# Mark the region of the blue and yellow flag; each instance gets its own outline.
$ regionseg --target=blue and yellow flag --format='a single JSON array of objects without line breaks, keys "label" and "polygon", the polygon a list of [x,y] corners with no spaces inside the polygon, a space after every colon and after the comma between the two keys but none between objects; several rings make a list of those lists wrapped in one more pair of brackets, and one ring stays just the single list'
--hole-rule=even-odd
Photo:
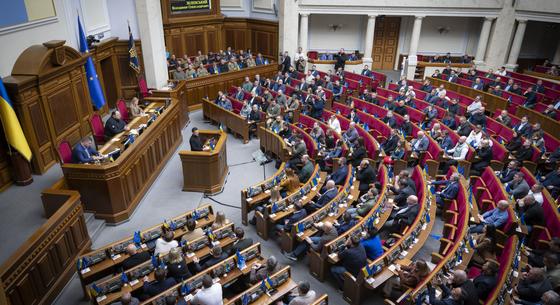
[{"label": "blue and yellow flag", "polygon": [[27,141],[8,95],[1,78],[0,79],[0,118],[8,144],[18,151],[27,161],[30,161],[32,156],[31,150]]},{"label": "blue and yellow flag", "polygon": [[141,70],[140,68],[139,61],[135,44],[131,30],[130,26],[128,23],[129,40],[128,44],[129,60],[129,66],[138,74],[139,74]]},{"label": "blue and yellow flag", "polygon": [[[89,91],[92,103],[97,110],[101,109],[105,103],[105,99],[96,71],[92,58],[88,56],[85,64],[86,76],[87,78]],[[81,24],[79,16],[78,15],[79,38],[80,52],[84,54],[89,54],[89,51],[85,33]]]}]

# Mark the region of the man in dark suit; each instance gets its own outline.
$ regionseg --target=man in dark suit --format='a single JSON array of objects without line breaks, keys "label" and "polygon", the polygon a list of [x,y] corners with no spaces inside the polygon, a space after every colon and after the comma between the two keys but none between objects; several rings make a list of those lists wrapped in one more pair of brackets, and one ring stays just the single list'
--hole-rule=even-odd
[{"label": "man in dark suit", "polygon": [[523,136],[528,137],[530,136],[532,131],[530,130],[532,129],[528,121],[528,120],[527,116],[523,116],[521,119],[521,122],[515,125],[512,129],[514,131]]},{"label": "man in dark suit", "polygon": [[477,291],[478,295],[478,299],[482,300],[486,300],[489,294],[493,289],[497,283],[497,279],[496,275],[499,270],[499,265],[493,261],[489,260],[483,264],[482,269],[482,273],[478,277],[474,278],[473,283]]},{"label": "man in dark suit", "polygon": [[198,129],[197,127],[193,127],[192,130],[192,134],[189,140],[190,148],[191,146],[191,151],[203,151],[204,149],[203,144],[200,138]]},{"label": "man in dark suit", "polygon": [[450,74],[447,81],[451,82],[452,83],[457,83],[458,79],[458,76],[457,76],[455,71],[451,69]]},{"label": "man in dark suit", "polygon": [[127,270],[132,268],[150,259],[151,257],[149,252],[145,251],[139,251],[135,245],[131,244],[126,247],[126,253],[130,256],[122,262],[122,270]]},{"label": "man in dark suit", "polygon": [[526,301],[522,304],[535,304],[539,303],[543,294],[553,288],[549,280],[546,276],[544,269],[535,267],[530,268],[528,272],[523,274],[517,286],[514,290],[521,301]]},{"label": "man in dark suit", "polygon": [[293,214],[285,219],[283,224],[277,224],[276,227],[277,232],[290,232],[292,228],[293,225],[308,216],[306,209],[304,208],[301,199],[294,204],[295,211],[292,213]]},{"label": "man in dark suit", "polygon": [[523,164],[524,161],[530,161],[532,158],[534,151],[533,147],[532,146],[531,140],[527,139],[523,142],[523,146],[516,151],[514,152],[513,153],[514,158],[522,164]]},{"label": "man in dark suit", "polygon": [[336,185],[342,185],[345,181],[348,175],[348,167],[346,164],[346,159],[345,157],[341,157],[338,161],[338,166],[337,170],[327,177],[327,182],[328,180],[332,180],[334,181]]},{"label": "man in dark suit", "polygon": [[236,236],[236,240],[231,248],[229,252],[230,255],[234,255],[237,251],[241,251],[253,245],[253,240],[250,238],[245,238],[244,235],[244,231],[242,227],[236,227],[234,231],[234,232]]},{"label": "man in dark suit", "polygon": [[404,116],[404,120],[401,124],[399,128],[399,129],[403,134],[403,136],[412,136],[412,131],[413,129],[411,121],[410,123],[410,118],[408,114]]},{"label": "man in dark suit", "polygon": [[290,56],[289,56],[287,51],[285,51],[283,56],[282,59],[281,65],[282,69],[282,74],[288,72],[291,65],[291,60]]},{"label": "man in dark suit", "polygon": [[321,98],[319,98],[312,103],[311,116],[316,119],[320,120],[322,116],[323,111],[325,106],[325,103],[323,99]]},{"label": "man in dark suit", "polygon": [[381,146],[384,151],[386,155],[390,156],[392,153],[396,148],[400,139],[398,133],[396,129],[391,129],[390,135],[387,139]]},{"label": "man in dark suit", "polygon": [[423,131],[418,131],[417,136],[416,138],[411,141],[411,149],[413,153],[418,154],[427,150],[429,146],[429,140],[428,138]]},{"label": "man in dark suit", "polygon": [[429,79],[426,79],[423,84],[421,88],[422,91],[427,92],[431,92],[433,88]]},{"label": "man in dark suit", "polygon": [[382,231],[389,234],[393,233],[399,233],[401,229],[412,224],[417,216],[419,211],[418,200],[417,196],[411,195],[406,199],[407,205],[402,207],[395,206],[389,218],[382,228]]},{"label": "man in dark suit", "polygon": [[341,266],[337,265],[331,267],[331,273],[335,279],[338,285],[339,289],[342,289],[344,284],[344,273],[348,272],[355,277],[357,277],[360,271],[367,263],[367,255],[364,247],[360,242],[360,236],[354,235],[347,239],[346,244],[347,248],[339,253],[338,254],[339,261],[341,262]]},{"label": "man in dark suit", "polygon": [[431,184],[436,186],[439,185],[446,185],[442,190],[435,193],[436,198],[436,202],[439,208],[443,208],[445,203],[443,202],[446,200],[452,200],[456,199],[459,189],[459,173],[453,173],[448,180],[443,180],[431,182]]},{"label": "man in dark suit", "polygon": [[397,126],[397,122],[394,116],[392,111],[388,110],[390,111],[387,111],[386,116],[381,120],[386,124],[391,128],[395,128]]},{"label": "man in dark suit", "polygon": [[398,182],[399,189],[394,188],[396,187],[391,186],[389,187],[391,191],[395,196],[393,199],[395,204],[400,207],[404,207],[406,204],[408,198],[412,195],[416,195],[414,188],[408,184],[409,179],[407,178],[405,179],[400,179]]},{"label": "man in dark suit", "polygon": [[364,65],[364,67],[362,71],[361,70],[361,75],[369,77],[373,74],[372,73],[368,66],[369,65]]},{"label": "man in dark suit", "polygon": [[368,160],[362,160],[360,164],[357,169],[356,179],[360,182],[359,184],[360,196],[364,194],[369,190],[370,184],[375,183],[377,175],[375,170],[372,165],[370,165]]},{"label": "man in dark suit", "polygon": [[520,163],[514,160],[509,162],[506,168],[499,172],[498,177],[502,183],[506,183],[511,181],[516,173],[518,172],[520,167]]},{"label": "man in dark suit", "polygon": [[157,268],[154,273],[155,275],[155,282],[150,282],[147,276],[144,277],[143,296],[141,299],[144,300],[157,295],[166,290],[177,284],[176,280],[172,277],[166,278],[167,273],[166,269],[162,268]]},{"label": "man in dark suit", "polygon": [[478,292],[473,282],[469,280],[465,271],[461,270],[454,270],[449,283],[448,284],[453,288],[461,288],[464,298],[464,305],[479,305],[478,298]]},{"label": "man in dark suit", "polygon": [[545,90],[545,88],[541,79],[538,79],[536,84],[531,87],[532,88],[534,92],[544,94]]},{"label": "man in dark suit", "polygon": [[308,206],[308,212],[311,213],[321,208],[331,201],[337,194],[337,188],[335,182],[332,180],[327,180],[325,188],[324,186],[324,191],[315,202],[313,202],[309,205]]},{"label": "man in dark suit", "polygon": [[123,131],[127,130],[127,131],[131,129],[126,125],[126,124],[124,120],[122,120],[122,117],[119,111],[113,111],[110,118],[106,121],[105,126],[105,136],[108,140],[109,139]]},{"label": "man in dark suit", "polygon": [[347,59],[347,54],[346,56],[345,51],[342,47],[340,50],[334,57],[336,61],[334,69],[336,70],[334,71],[338,71],[339,68],[342,68],[343,71],[345,66],[345,62]]},{"label": "man in dark suit", "polygon": [[523,95],[526,99],[523,105],[525,107],[533,109],[535,106],[537,102],[537,94],[533,91],[533,87],[528,87],[526,91],[523,94]]},{"label": "man in dark suit", "polygon": [[479,146],[476,150],[476,161],[472,162],[470,173],[471,176],[480,176],[483,170],[490,165],[490,161],[492,160],[493,156],[492,149],[489,145],[489,140],[482,140]]},{"label": "man in dark suit", "polygon": [[77,144],[72,151],[72,162],[81,164],[86,163],[91,163],[96,161],[102,159],[102,155],[95,149],[92,141],[90,137],[85,137],[81,139],[80,143]]},{"label": "man in dark suit", "polygon": [[228,257],[226,253],[223,252],[222,248],[218,245],[219,246],[214,246],[210,251],[212,256],[205,261],[204,263],[200,264],[198,257],[194,256],[193,260],[194,264],[194,269],[198,272],[205,270],[213,266],[222,261]]},{"label": "man in dark suit", "polygon": [[507,192],[515,198],[513,199],[520,199],[524,197],[529,193],[530,189],[529,185],[528,184],[525,179],[524,174],[521,172],[517,172],[511,182],[507,183],[506,186],[506,192]]},{"label": "man in dark suit", "polygon": [[458,135],[468,137],[472,130],[470,124],[464,116],[461,116],[459,119],[459,125],[456,130],[456,131]]}]

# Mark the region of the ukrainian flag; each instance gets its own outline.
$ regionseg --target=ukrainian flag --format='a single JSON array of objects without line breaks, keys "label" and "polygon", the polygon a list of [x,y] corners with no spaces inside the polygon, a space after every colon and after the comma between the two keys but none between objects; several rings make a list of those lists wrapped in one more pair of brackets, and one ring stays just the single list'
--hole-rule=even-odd
[{"label": "ukrainian flag", "polygon": [[30,161],[32,156],[31,150],[22,129],[3,83],[2,79],[0,77],[0,118],[8,144],[18,151],[27,161]]}]

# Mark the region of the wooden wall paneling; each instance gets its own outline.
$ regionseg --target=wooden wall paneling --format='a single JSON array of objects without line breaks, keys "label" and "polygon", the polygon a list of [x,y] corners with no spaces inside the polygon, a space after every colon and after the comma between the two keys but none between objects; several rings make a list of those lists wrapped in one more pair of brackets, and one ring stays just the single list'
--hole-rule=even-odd
[{"label": "wooden wall paneling", "polygon": [[9,155],[8,154],[8,147],[5,140],[5,136],[3,131],[4,130],[0,129],[0,192],[1,192],[10,186],[13,182],[11,171],[12,171],[12,167]]},{"label": "wooden wall paneling", "polygon": [[74,191],[48,190],[43,193],[44,196],[62,196],[63,203],[61,207],[0,267],[0,274],[1,288],[5,293],[7,301],[0,301],[1,304],[24,305],[43,305],[50,304],[62,289],[75,271],[75,259],[91,247],[91,241],[85,227],[85,221],[79,194]]}]

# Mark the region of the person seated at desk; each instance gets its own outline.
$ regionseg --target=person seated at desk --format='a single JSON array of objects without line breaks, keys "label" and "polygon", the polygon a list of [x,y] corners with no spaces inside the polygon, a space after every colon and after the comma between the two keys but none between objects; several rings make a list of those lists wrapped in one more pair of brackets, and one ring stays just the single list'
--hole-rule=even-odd
[{"label": "person seated at desk", "polygon": [[191,277],[192,275],[187,266],[186,262],[182,256],[182,252],[181,248],[177,247],[173,248],[169,251],[168,261],[167,265],[168,275],[173,278],[178,282],[180,282],[186,279]]},{"label": "person seated at desk", "polygon": [[300,281],[297,286],[297,293],[292,292],[291,294],[287,296],[283,302],[280,302],[276,305],[306,305],[310,304],[317,299],[316,292],[312,290],[310,290],[310,286],[309,282],[305,281]]},{"label": "person seated at desk", "polygon": [[538,268],[534,267],[529,269],[528,272],[522,274],[519,282],[517,286],[514,291],[517,296],[513,297],[515,304],[538,304],[538,303],[545,292],[552,290],[552,286],[549,279],[546,276],[546,274],[543,268]]},{"label": "person seated at desk", "polygon": [[387,232],[389,235],[393,233],[400,233],[401,229],[412,224],[419,212],[418,199],[417,195],[410,195],[406,200],[407,205],[403,207],[395,206],[389,218],[386,222],[382,228],[381,232]]},{"label": "person seated at desk", "polygon": [[314,224],[315,228],[322,232],[321,235],[306,237],[304,241],[298,244],[291,253],[285,253],[285,256],[292,261],[296,261],[304,254],[310,249],[320,254],[324,246],[331,241],[338,237],[337,231],[333,224],[329,221],[325,221],[322,225]]},{"label": "person seated at desk", "polygon": [[501,229],[502,227],[507,221],[509,217],[508,211],[509,203],[507,200],[501,200],[497,203],[497,207],[491,210],[487,211],[483,214],[478,216],[481,223],[470,228],[469,233],[484,233],[485,227],[490,226],[497,229]]},{"label": "person seated at desk", "polygon": [[227,254],[223,252],[222,248],[218,245],[217,245],[210,249],[210,251],[211,257],[205,260],[205,262],[201,264],[199,258],[196,256],[193,257],[194,267],[194,269],[197,273],[207,269],[213,266],[226,259],[228,256]]},{"label": "person seated at desk", "polygon": [[145,251],[138,251],[138,250],[136,246],[137,245],[131,244],[126,247],[126,251],[129,256],[128,258],[124,260],[122,264],[122,268],[123,270],[127,270],[132,268],[150,259],[151,257],[149,252]]},{"label": "person seated at desk", "polygon": [[191,151],[209,151],[210,149],[209,147],[205,147],[202,142],[201,137],[200,139],[198,128],[193,126],[192,131],[192,135],[189,140],[189,143],[191,147]]},{"label": "person seated at desk", "polygon": [[106,139],[109,139],[122,132],[126,130],[126,131],[130,130],[130,129],[122,118],[121,113],[118,111],[113,111],[110,118],[106,121],[104,130]]},{"label": "person seated at desk", "polygon": [[367,257],[365,249],[360,242],[360,236],[354,235],[347,239],[346,243],[347,249],[341,251],[338,255],[341,265],[336,265],[331,267],[330,270],[338,285],[338,289],[342,289],[344,285],[344,273],[348,272],[355,277],[357,277],[362,268],[367,265]]},{"label": "person seated at desk", "polygon": [[283,224],[278,224],[275,226],[277,232],[290,232],[292,228],[293,225],[299,221],[307,217],[307,212],[305,209],[301,200],[298,200],[294,205],[295,210],[294,211],[291,216],[290,216],[285,219],[284,220]]},{"label": "person seated at desk", "polygon": [[234,243],[229,251],[230,255],[233,255],[237,253],[237,251],[241,251],[244,250],[252,245],[253,245],[253,240],[250,238],[245,238],[244,235],[245,234],[243,228],[237,226],[234,230],[235,236],[236,234],[236,239]]},{"label": "person seated at desk", "polygon": [[139,99],[136,97],[134,97],[130,102],[129,109],[130,107],[130,113],[132,117],[139,117],[145,115],[145,113],[141,107],[139,105]]},{"label": "person seated at desk", "polygon": [[223,296],[222,285],[218,282],[214,283],[214,282],[211,276],[205,273],[202,280],[203,287],[201,289],[197,290],[190,304],[197,305],[223,305]]},{"label": "person seated at desk", "polygon": [[516,172],[511,182],[509,182],[504,185],[505,189],[506,192],[511,195],[516,199],[520,199],[526,196],[527,196],[528,192],[529,192],[530,188],[526,180],[525,179],[525,175],[521,172]]},{"label": "person seated at desk", "polygon": [[336,185],[343,185],[348,175],[348,167],[346,164],[346,159],[345,157],[341,157],[338,161],[338,169],[331,174],[327,177],[327,181],[332,179]]},{"label": "person seated at desk", "polygon": [[334,224],[337,231],[338,235],[342,235],[350,229],[356,224],[356,220],[353,218],[352,214],[347,211],[343,214],[342,219],[342,223],[335,222]]},{"label": "person seated at desk", "polygon": [[533,152],[532,141],[529,139],[525,139],[523,142],[522,146],[518,149],[516,151],[512,152],[512,156],[518,161],[522,164],[525,161],[530,161],[532,157],[534,150]]},{"label": "person seated at desk", "polygon": [[368,214],[378,200],[378,196],[379,192],[376,186],[372,186],[366,194],[362,195],[359,200],[360,202],[354,207],[346,209],[347,211],[353,218],[357,218],[358,216],[363,217]]},{"label": "person seated at desk", "polygon": [[319,196],[319,197],[315,202],[311,202],[306,209],[308,210],[309,214],[321,208],[330,202],[335,197],[336,197],[338,191],[334,181],[332,180],[328,180],[325,185],[324,190]]},{"label": "person seated at desk", "polygon": [[416,287],[430,272],[430,268],[424,260],[418,260],[407,266],[405,264],[404,266],[396,265],[396,270],[398,273],[398,277],[393,277],[384,285],[383,290],[384,295],[388,298],[394,300],[398,298],[401,294],[405,292],[407,286],[410,287]]},{"label": "person seated at desk", "polygon": [[313,164],[310,160],[308,155],[303,155],[301,159],[301,161],[303,165],[300,171],[299,172],[298,176],[300,183],[304,183],[308,181],[313,173],[314,169],[314,165]]},{"label": "person seated at desk", "polygon": [[267,260],[264,266],[258,263],[254,264],[251,269],[249,276],[249,284],[253,285],[265,279],[275,273],[280,269],[279,266],[278,261],[274,255],[271,255]]},{"label": "person seated at desk", "polygon": [[458,173],[453,173],[449,180],[434,181],[429,184],[436,186],[437,185],[445,185],[444,189],[435,193],[436,201],[437,205],[440,209],[444,207],[444,200],[455,200],[458,194],[459,190],[459,177],[460,177]]},{"label": "person seated at desk", "polygon": [[196,221],[192,218],[188,218],[186,224],[187,232],[183,235],[182,240],[188,242],[192,241],[202,236],[204,236],[204,232],[201,228],[197,228],[196,225]]},{"label": "person seated at desk", "polygon": [[74,148],[72,151],[72,162],[81,164],[88,163],[92,163],[103,158],[102,154],[99,153],[94,147],[93,142],[90,137],[84,137]]},{"label": "person seated at desk", "polygon": [[154,273],[155,277],[155,281],[151,282],[147,276],[144,277],[143,282],[144,282],[143,287],[143,293],[140,299],[143,300],[153,297],[168,289],[177,284],[176,280],[171,277],[167,277],[167,270],[163,268],[157,268]]},{"label": "person seated at desk", "polygon": [[359,182],[359,186],[360,196],[366,193],[370,189],[370,185],[376,182],[377,176],[376,170],[373,165],[370,164],[368,160],[362,160],[357,168],[356,173],[356,178]]},{"label": "person seated at desk", "polygon": [[499,270],[499,266],[496,262],[488,260],[482,266],[482,274],[481,274],[472,280],[478,293],[478,300],[486,300],[488,296],[493,289],[497,283],[497,274]]},{"label": "person seated at desk", "polygon": [[177,241],[172,238],[174,238],[174,234],[172,231],[168,231],[161,237],[156,240],[155,244],[156,244],[154,252],[155,257],[159,254],[164,254],[168,252],[172,249],[178,247],[178,243]]},{"label": "person seated at desk", "polygon": [[226,218],[225,213],[221,211],[218,211],[216,214],[215,220],[211,227],[212,231],[213,230],[219,229],[231,223],[231,221],[230,220]]},{"label": "person seated at desk", "polygon": [[139,305],[140,303],[140,302],[137,298],[133,297],[132,296],[130,292],[124,292],[122,296],[121,297],[120,301],[118,301],[110,304],[113,305]]}]

